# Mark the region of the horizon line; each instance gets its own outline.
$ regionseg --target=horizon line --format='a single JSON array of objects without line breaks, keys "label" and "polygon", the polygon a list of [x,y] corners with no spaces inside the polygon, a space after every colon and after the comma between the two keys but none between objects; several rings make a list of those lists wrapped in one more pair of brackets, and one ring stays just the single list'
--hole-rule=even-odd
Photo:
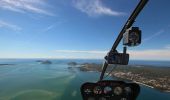
[{"label": "horizon line", "polygon": [[[7,59],[17,59],[15,60],[20,59],[48,59],[51,60],[49,59],[55,60],[53,59],[60,60],[103,60],[103,61],[106,59],[102,58],[104,59],[98,58],[0,58],[0,60]],[[159,60],[157,59],[154,60],[150,59],[131,59],[128,61],[170,61],[170,60],[160,59]]]}]

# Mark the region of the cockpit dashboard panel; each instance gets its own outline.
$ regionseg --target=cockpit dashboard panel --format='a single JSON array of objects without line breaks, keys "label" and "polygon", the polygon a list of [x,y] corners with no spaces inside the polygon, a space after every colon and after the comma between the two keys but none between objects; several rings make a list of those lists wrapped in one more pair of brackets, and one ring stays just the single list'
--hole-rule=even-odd
[{"label": "cockpit dashboard panel", "polygon": [[81,92],[83,99],[84,100],[136,100],[137,97],[140,91],[140,86],[138,84],[134,83],[126,83],[122,81],[116,81],[106,80],[104,81],[100,81],[96,83],[88,83],[88,82],[83,84],[81,88]]}]

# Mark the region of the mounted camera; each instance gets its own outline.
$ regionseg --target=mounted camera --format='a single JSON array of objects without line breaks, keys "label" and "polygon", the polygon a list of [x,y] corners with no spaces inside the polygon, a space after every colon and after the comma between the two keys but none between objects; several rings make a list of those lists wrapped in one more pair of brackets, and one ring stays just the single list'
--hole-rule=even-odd
[{"label": "mounted camera", "polygon": [[130,46],[139,46],[137,45],[141,44],[141,29],[140,31],[139,27],[133,27],[128,29],[127,29],[123,36],[123,45]]},{"label": "mounted camera", "polygon": [[127,65],[129,61],[129,54],[126,53],[126,48],[125,46],[123,51],[125,52],[121,53],[116,52],[118,51],[110,52],[109,52],[105,58],[108,64],[114,64]]}]

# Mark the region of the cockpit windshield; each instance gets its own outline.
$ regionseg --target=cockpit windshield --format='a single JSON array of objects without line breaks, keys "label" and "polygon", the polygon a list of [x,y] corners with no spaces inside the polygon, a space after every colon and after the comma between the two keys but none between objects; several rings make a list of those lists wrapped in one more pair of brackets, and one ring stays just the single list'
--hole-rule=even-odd
[{"label": "cockpit windshield", "polygon": [[[96,94],[99,100],[110,100],[106,97],[115,96],[121,100],[130,100],[123,95],[139,93],[137,100],[170,100],[170,39],[169,41],[170,33],[170,12],[169,0],[150,0],[142,10],[134,21],[136,21],[128,29],[123,32],[122,38],[116,49],[111,53],[112,49],[111,49],[121,30],[137,5],[141,1],[149,1],[147,0],[66,0],[0,0],[0,66],[0,100],[83,100],[81,92],[82,91],[87,94]],[[107,62],[108,65],[103,77],[103,81],[99,81],[103,70],[102,66]],[[95,82],[93,83],[87,83],[87,86],[83,85],[83,88],[80,88],[84,82]],[[86,100],[96,100],[91,96]],[[108,96],[99,98],[104,94]],[[135,36],[139,33],[140,37]],[[133,87],[136,87],[133,92]],[[109,63],[110,58],[111,62]]]}]

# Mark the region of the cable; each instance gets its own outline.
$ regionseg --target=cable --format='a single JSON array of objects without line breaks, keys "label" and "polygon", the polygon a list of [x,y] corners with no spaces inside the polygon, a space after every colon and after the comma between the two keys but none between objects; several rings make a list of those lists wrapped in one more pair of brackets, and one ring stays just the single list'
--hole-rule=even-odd
[{"label": "cable", "polygon": [[107,78],[117,67],[117,64],[115,64],[115,66],[113,68],[103,79]]}]

